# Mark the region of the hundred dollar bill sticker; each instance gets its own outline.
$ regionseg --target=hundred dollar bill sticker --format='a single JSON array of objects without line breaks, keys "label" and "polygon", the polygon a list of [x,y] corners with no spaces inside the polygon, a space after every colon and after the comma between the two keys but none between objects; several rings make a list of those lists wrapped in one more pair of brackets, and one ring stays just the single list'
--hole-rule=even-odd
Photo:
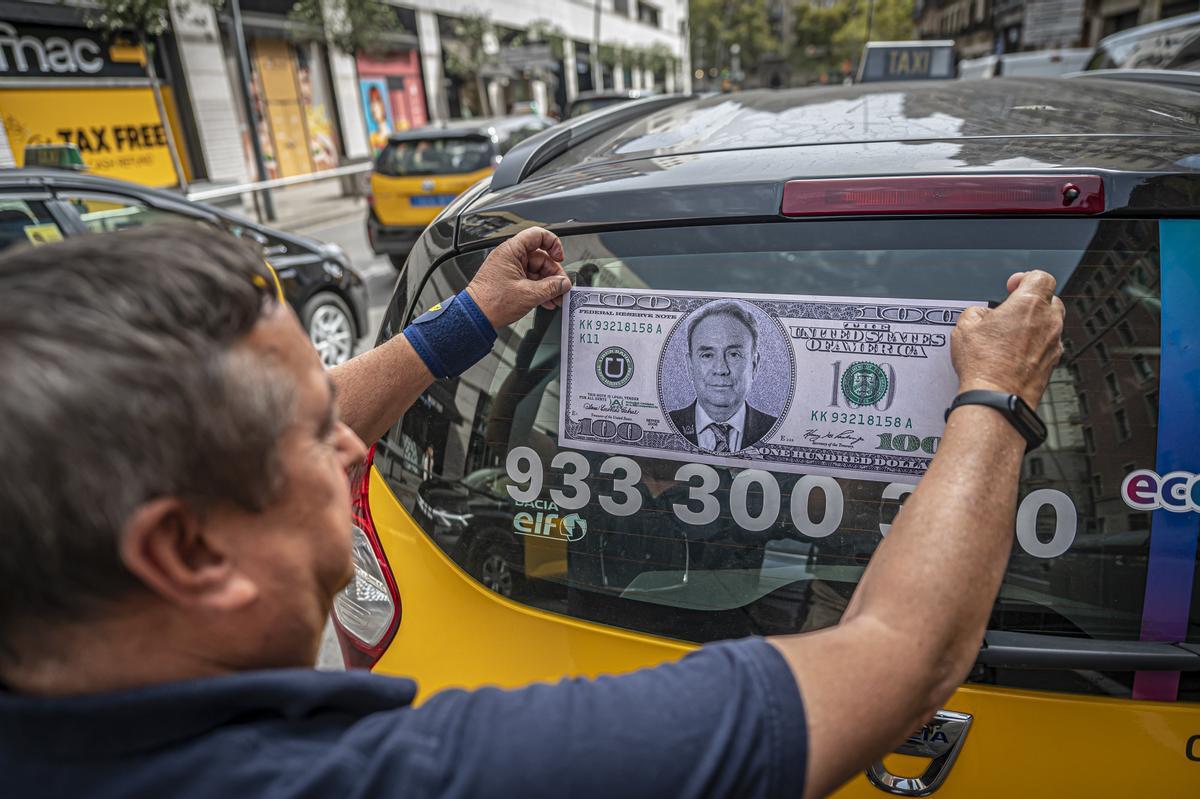
[{"label": "hundred dollar bill sticker", "polygon": [[950,358],[950,334],[964,308],[986,302],[776,295],[721,295],[703,292],[578,288],[569,293],[563,315],[559,444],[563,447],[723,465],[883,481],[921,477],[937,449],[944,426],[943,414],[958,387]]}]

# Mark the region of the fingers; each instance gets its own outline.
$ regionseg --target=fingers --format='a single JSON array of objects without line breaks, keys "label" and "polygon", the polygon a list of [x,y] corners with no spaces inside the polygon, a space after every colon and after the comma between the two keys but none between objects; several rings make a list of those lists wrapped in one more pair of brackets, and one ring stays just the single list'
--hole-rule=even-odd
[{"label": "fingers", "polygon": [[1026,274],[1026,272],[1018,272],[1011,275],[1007,280],[1006,285],[1006,289],[1009,294],[1015,291]]},{"label": "fingers", "polygon": [[532,294],[533,304],[540,305],[550,311],[560,303],[557,302],[571,287],[571,281],[564,275],[560,276],[550,276],[532,281],[528,284],[528,289]]},{"label": "fingers", "polygon": [[564,257],[564,251],[560,240],[556,235],[541,227],[532,227],[524,230],[509,240],[517,250],[528,255],[538,250],[542,250],[552,259],[556,261],[562,261]]},{"label": "fingers", "polygon": [[[1010,277],[1008,283],[1012,296],[1029,295],[1048,302],[1053,298],[1057,282],[1053,276],[1043,270],[1033,270],[1025,273],[1017,273]],[[1017,284],[1015,288],[1011,288],[1015,280]]]},{"label": "fingers", "polygon": [[988,309],[981,306],[970,306],[964,310],[960,316],[957,327],[968,328],[982,322],[988,313]]},{"label": "fingers", "polygon": [[1051,301],[1052,307],[1059,311],[1061,318],[1065,319],[1066,311],[1065,305],[1061,299],[1057,296],[1054,296]]}]

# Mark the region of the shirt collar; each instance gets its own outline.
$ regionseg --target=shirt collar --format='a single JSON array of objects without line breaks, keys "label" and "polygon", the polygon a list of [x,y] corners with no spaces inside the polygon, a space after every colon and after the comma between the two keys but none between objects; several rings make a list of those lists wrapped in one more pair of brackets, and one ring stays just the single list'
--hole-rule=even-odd
[{"label": "shirt collar", "polygon": [[[723,423],[727,425],[735,431],[741,436],[744,430],[746,417],[746,403],[743,402],[736,413]],[[697,400],[696,407],[696,434],[698,435],[715,422],[704,410],[700,403]]]},{"label": "shirt collar", "polygon": [[61,697],[26,696],[0,690],[0,747],[64,754],[133,752],[191,739],[239,719],[299,720],[330,712],[359,716],[412,704],[417,688],[412,680],[385,677],[362,671],[323,672],[307,669],[264,670],[163,684],[106,693]]}]

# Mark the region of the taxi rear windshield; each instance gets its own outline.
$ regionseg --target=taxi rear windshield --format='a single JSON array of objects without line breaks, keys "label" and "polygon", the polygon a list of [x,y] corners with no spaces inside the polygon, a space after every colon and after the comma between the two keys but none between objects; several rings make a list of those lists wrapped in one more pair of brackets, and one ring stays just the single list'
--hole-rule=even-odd
[{"label": "taxi rear windshield", "polygon": [[456,138],[436,138],[390,142],[381,153],[376,164],[376,171],[380,174],[393,177],[447,174],[464,174],[478,171],[490,167],[495,154],[493,144],[489,138],[479,136]]},{"label": "taxi rear windshield", "polygon": [[[377,447],[376,465],[425,532],[472,576],[494,590],[535,607],[627,628],[697,642],[748,635],[809,631],[835,624],[911,488],[911,480],[829,478],[771,469],[747,482],[742,469],[560,447],[562,312],[538,309],[501,335],[493,355],[458,379],[434,385]],[[1024,459],[1011,561],[988,627],[995,630],[1136,641],[1143,630],[1152,513],[1122,501],[1122,481],[1135,470],[1155,470],[1159,414],[1177,411],[1160,406],[1160,331],[1162,314],[1158,222],[1101,220],[875,221],[714,226],[573,236],[564,239],[568,270],[580,287],[716,292],[730,298],[765,294],[1001,302],[1009,274],[1036,267],[1053,273],[1066,306],[1065,353],[1037,410],[1049,429],[1047,442]],[[423,308],[461,288],[479,266],[483,253],[455,257],[431,273],[420,296]],[[1038,675],[1033,687],[1127,695],[1132,674]],[[617,327],[567,333],[604,336],[603,345],[634,351],[639,331]],[[1189,618],[1188,640],[1200,642],[1200,614],[1194,594],[1175,599]],[[1001,684],[1027,685],[1028,673],[990,676]],[[914,436],[893,436],[897,448],[908,448]]]}]

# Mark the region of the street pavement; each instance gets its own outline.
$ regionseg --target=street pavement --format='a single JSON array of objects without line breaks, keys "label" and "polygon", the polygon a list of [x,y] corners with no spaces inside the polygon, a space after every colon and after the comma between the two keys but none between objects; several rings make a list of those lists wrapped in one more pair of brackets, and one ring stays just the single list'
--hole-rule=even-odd
[{"label": "street pavement", "polygon": [[[367,333],[358,342],[356,353],[370,348],[373,344],[398,275],[386,256],[376,256],[371,250],[366,236],[365,209],[354,208],[352,212],[331,220],[324,220],[309,226],[287,227],[285,223],[279,227],[323,241],[339,244],[348,254],[355,269],[360,273],[367,285],[369,306],[368,311],[369,322]],[[316,667],[322,670],[343,670],[342,659],[331,622],[326,625]]]}]

